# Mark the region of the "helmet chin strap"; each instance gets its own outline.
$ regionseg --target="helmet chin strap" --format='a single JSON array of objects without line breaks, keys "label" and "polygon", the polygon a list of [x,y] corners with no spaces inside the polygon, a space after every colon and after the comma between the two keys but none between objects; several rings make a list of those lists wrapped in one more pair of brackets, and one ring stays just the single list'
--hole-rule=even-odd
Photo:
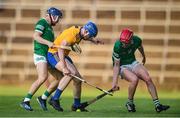
[{"label": "helmet chin strap", "polygon": [[50,24],[53,25],[52,17],[50,13],[49,15],[51,24],[50,22]]},{"label": "helmet chin strap", "polygon": [[84,38],[82,34],[82,26],[80,29],[79,35],[81,40]]},{"label": "helmet chin strap", "polygon": [[[92,37],[89,36],[89,32],[84,29],[85,28],[81,28],[80,33],[80,35],[81,39],[86,40],[90,39]],[[83,34],[82,36],[82,31],[83,33]],[[81,30],[85,30],[83,31]],[[87,32],[87,33],[86,34],[86,32]]]}]

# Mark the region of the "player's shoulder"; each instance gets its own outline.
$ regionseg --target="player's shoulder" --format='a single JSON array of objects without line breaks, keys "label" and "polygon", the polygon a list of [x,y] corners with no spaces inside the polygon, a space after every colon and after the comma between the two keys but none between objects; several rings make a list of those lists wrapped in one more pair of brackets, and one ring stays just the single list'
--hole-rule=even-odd
[{"label": "player's shoulder", "polygon": [[73,25],[75,26],[71,26],[68,30],[69,33],[70,31],[72,35],[76,35],[79,34],[80,30],[80,26]]},{"label": "player's shoulder", "polygon": [[36,24],[37,26],[39,24],[44,25],[48,24],[46,20],[43,18],[42,18],[38,20]]},{"label": "player's shoulder", "polygon": [[135,36],[134,34],[133,39],[134,44],[138,46],[142,44],[142,41],[140,37],[136,35]]},{"label": "player's shoulder", "polygon": [[115,45],[121,45],[121,43],[119,39],[117,39],[114,44]]},{"label": "player's shoulder", "polygon": [[80,29],[82,27],[77,25],[76,25],[72,26],[76,29]]},{"label": "player's shoulder", "polygon": [[43,18],[40,18],[37,22],[37,23],[41,22],[45,22],[47,21]]},{"label": "player's shoulder", "polygon": [[66,31],[74,31],[80,28],[78,27],[80,26],[72,26],[68,28],[67,27]]},{"label": "player's shoulder", "polygon": [[74,25],[73,27],[72,25],[69,29],[74,31],[79,30],[80,30],[80,26]]},{"label": "player's shoulder", "polygon": [[120,48],[122,44],[119,39],[117,39],[114,44],[114,48]]},{"label": "player's shoulder", "polygon": [[139,36],[135,35],[133,35],[133,40],[137,41],[141,41],[141,38]]}]

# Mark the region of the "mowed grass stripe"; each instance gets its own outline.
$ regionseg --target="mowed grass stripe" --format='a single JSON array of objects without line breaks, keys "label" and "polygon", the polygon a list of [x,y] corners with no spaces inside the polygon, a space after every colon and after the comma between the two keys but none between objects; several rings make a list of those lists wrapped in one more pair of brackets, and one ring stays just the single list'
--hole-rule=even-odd
[{"label": "mowed grass stripe", "polygon": [[[26,111],[19,106],[19,104],[22,100],[22,96],[0,96],[0,116],[3,117],[115,117],[124,116],[135,117],[144,116],[167,117],[176,117],[180,116],[179,108],[180,106],[179,99],[162,99],[161,102],[164,103],[171,105],[171,109],[165,112],[160,113],[156,113],[154,109],[154,106],[151,100],[152,99],[144,98],[137,98],[135,101],[137,109],[137,113],[130,113],[126,110],[125,105],[126,99],[124,98],[118,98],[106,97],[93,104],[86,108],[91,112],[84,113],[74,112],[73,113],[70,109],[73,101],[73,97],[65,97],[67,96],[62,97],[61,104],[65,111],[63,112],[58,112],[53,109],[48,104],[48,109],[50,109],[46,112],[42,111],[42,110],[39,106],[35,98],[38,96],[35,96],[32,100],[31,104],[34,110],[35,111],[31,112]],[[89,99],[92,99],[92,97],[84,97],[82,101],[85,101]]]}]

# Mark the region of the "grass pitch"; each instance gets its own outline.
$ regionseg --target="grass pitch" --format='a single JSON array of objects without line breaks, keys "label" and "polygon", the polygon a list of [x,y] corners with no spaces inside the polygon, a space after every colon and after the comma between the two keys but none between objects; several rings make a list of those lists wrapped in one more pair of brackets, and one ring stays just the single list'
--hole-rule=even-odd
[{"label": "grass pitch", "polygon": [[[150,98],[149,94],[146,92],[138,92],[139,90],[138,89],[135,100],[137,111],[138,112],[133,113],[129,113],[126,109],[125,105],[127,96],[126,91],[120,91],[116,93],[115,93],[113,97],[109,96],[107,96],[101,99],[95,103],[87,107],[87,109],[91,112],[72,112],[70,109],[73,102],[72,92],[73,91],[69,89],[64,91],[63,95],[62,96],[61,104],[64,109],[64,112],[58,112],[56,111],[48,105],[48,111],[44,112],[39,106],[36,100],[37,96],[41,94],[42,94],[44,89],[41,89],[33,98],[31,102],[31,104],[34,110],[33,112],[26,111],[19,106],[19,104],[22,100],[22,98],[26,95],[27,89],[23,89],[20,87],[13,87],[1,86],[0,89],[0,117],[125,117],[123,116],[130,117],[180,117],[180,94],[177,92],[160,92],[161,103],[167,104],[171,106],[171,108],[167,111],[159,113],[156,113],[154,107],[152,100]],[[85,88],[87,89],[83,89],[82,97],[82,101],[85,101],[93,98],[102,93],[93,89]]]}]

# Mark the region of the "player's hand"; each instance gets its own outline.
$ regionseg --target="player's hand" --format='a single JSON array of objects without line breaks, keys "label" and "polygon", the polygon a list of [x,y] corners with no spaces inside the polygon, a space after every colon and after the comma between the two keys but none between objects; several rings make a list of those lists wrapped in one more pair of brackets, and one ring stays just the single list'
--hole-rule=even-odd
[{"label": "player's hand", "polygon": [[65,67],[66,68],[62,68],[64,69],[62,70],[64,75],[70,75],[70,73],[71,73],[69,69]]},{"label": "player's hand", "polygon": [[96,40],[96,44],[99,44],[103,45],[104,43],[104,42],[100,40]]},{"label": "player's hand", "polygon": [[95,45],[96,44],[100,44],[103,45],[104,43],[104,42],[98,39],[91,39],[94,40]]},{"label": "player's hand", "polygon": [[56,48],[56,45],[54,43],[50,42],[48,45],[49,48]]},{"label": "player's hand", "polygon": [[71,46],[71,49],[75,52],[79,54],[81,54],[82,50],[80,46],[76,43],[75,44]]},{"label": "player's hand", "polygon": [[116,91],[117,91],[121,88],[120,87],[116,85],[112,87],[113,92]]}]

